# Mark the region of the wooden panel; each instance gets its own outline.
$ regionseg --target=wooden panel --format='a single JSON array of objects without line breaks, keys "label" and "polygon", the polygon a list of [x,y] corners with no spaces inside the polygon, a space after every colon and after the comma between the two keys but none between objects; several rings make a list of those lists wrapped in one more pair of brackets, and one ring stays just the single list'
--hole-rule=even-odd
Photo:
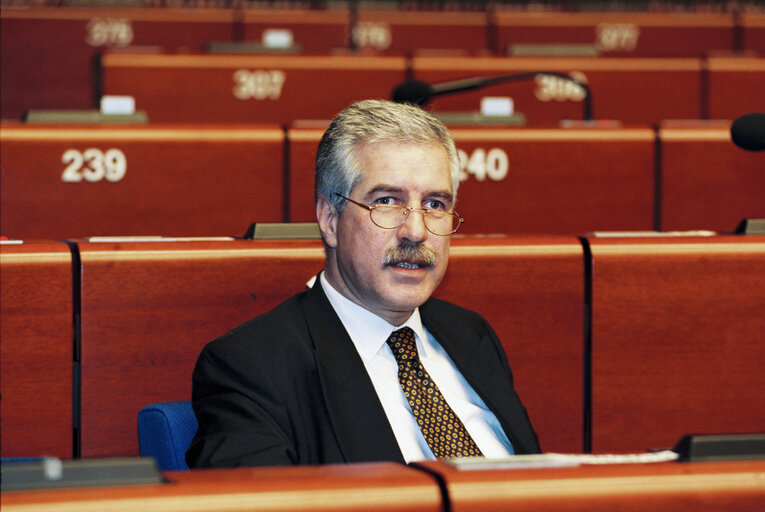
[{"label": "wooden panel", "polygon": [[715,237],[626,239],[590,239],[593,257],[592,369],[593,452],[639,451],[672,447],[683,434],[760,432],[765,424],[765,409],[762,398],[765,394],[765,352],[761,336],[765,329],[765,241],[763,236],[719,236]]},{"label": "wooden panel", "polygon": [[217,40],[230,40],[233,36],[233,11],[226,9],[87,8],[65,7],[13,8],[4,5],[2,11],[2,42],[0,83],[2,88],[2,119],[19,119],[27,109],[89,109],[98,107],[96,70],[94,59],[106,48],[129,48],[153,46],[167,50],[200,51],[207,42]]},{"label": "wooden panel", "polygon": [[72,405],[74,337],[72,298],[72,266],[69,248],[63,242],[26,242],[22,244],[9,244],[3,241],[0,245],[0,317],[0,349],[1,396],[0,409],[2,439],[0,443],[3,457],[55,456],[61,458],[71,458],[73,454],[72,434],[73,430]]},{"label": "wooden panel", "polygon": [[[654,194],[654,132],[647,128],[621,129],[545,129],[452,127],[457,145],[465,158],[464,177],[458,195],[457,210],[466,220],[460,232],[466,234],[488,233],[525,234],[543,233],[578,234],[598,230],[647,230],[653,228]],[[290,220],[307,221],[315,218],[313,195],[313,173],[316,148],[322,133],[322,129],[301,127],[288,130],[290,173]]]},{"label": "wooden panel", "polygon": [[[81,243],[80,247],[83,269],[82,312],[82,443],[84,456],[130,455],[138,453],[134,429],[136,412],[144,405],[156,401],[189,399],[193,365],[204,344],[252,317],[269,310],[304,287],[308,279],[324,266],[321,242],[260,242],[239,240],[228,242]],[[453,262],[437,295],[475,310],[487,317],[504,343],[522,395],[546,448],[570,451],[581,450],[582,342],[582,248],[574,238],[520,240],[488,238],[454,240]],[[489,292],[474,288],[477,281],[497,283]],[[556,368],[555,375],[538,378],[549,367]]]},{"label": "wooden panel", "polygon": [[343,9],[321,10],[289,9],[244,9],[240,15],[243,26],[245,42],[263,43],[264,32],[271,30],[287,30],[291,34],[296,50],[306,53],[328,53],[334,50],[348,48],[348,27],[350,20],[350,13]]},{"label": "wooden panel", "polygon": [[661,143],[661,171],[662,175],[661,196],[662,211],[661,229],[668,230],[706,229],[731,232],[743,218],[765,218],[765,161],[762,154],[746,151],[735,146],[731,140],[729,120],[688,123],[664,123],[659,132]]},{"label": "wooden panel", "polygon": [[503,53],[517,45],[556,45],[564,51],[574,49],[570,45],[584,47],[603,56],[674,57],[701,57],[714,50],[734,50],[734,19],[731,13],[613,12],[499,12],[495,16],[497,28],[498,52]]},{"label": "wooden panel", "polygon": [[78,509],[91,509],[119,511],[149,511],[186,510],[222,512],[248,510],[261,512],[272,511],[292,512],[296,510],[331,511],[362,510],[376,512],[437,512],[442,510],[442,497],[436,482],[431,476],[406,466],[388,463],[304,467],[248,468],[165,473],[168,484],[43,491],[2,492],[2,509],[8,512],[17,511],[46,510],[51,512]]},{"label": "wooden panel", "polygon": [[605,465],[559,468],[511,469],[461,471],[445,463],[428,461],[422,465],[437,473],[445,480],[453,510],[469,512],[492,512],[498,510],[553,512],[564,510],[574,512],[609,511],[641,512],[645,510],[683,512],[690,510],[709,512],[732,510],[743,512],[755,512],[761,509],[765,494],[762,478],[765,474],[765,463],[757,461],[686,464],[673,463]]},{"label": "wooden panel", "polygon": [[[252,221],[279,222],[283,214],[283,131],[275,126],[230,126],[225,128],[212,126],[146,126],[26,125],[4,124],[0,138],[2,145],[2,233],[8,236],[34,238],[72,238],[99,235],[242,236]],[[74,159],[88,157],[94,148],[97,152],[92,163],[75,164]],[[101,179],[96,171],[98,161],[103,161],[106,171]],[[119,165],[109,163],[123,162],[125,171],[120,179]]]},{"label": "wooden panel", "polygon": [[[651,123],[664,119],[700,118],[701,97],[700,88],[700,63],[699,59],[597,58],[559,58],[437,57],[415,57],[413,61],[414,77],[432,85],[458,79],[478,77],[494,77],[509,74],[545,71],[564,73],[587,83],[592,93],[593,117],[597,119],[610,119],[628,123]],[[584,92],[569,81],[539,77],[534,80],[493,85],[480,90],[436,97],[427,107],[434,112],[473,111],[480,110],[480,99],[485,96],[509,96],[514,99],[515,110],[524,115],[529,125],[558,124],[561,119],[582,119]]]},{"label": "wooden panel", "polygon": [[765,57],[718,57],[707,60],[709,87],[709,119],[734,119],[744,114],[755,112],[765,112],[765,96],[762,92],[765,88]]},{"label": "wooden panel", "polygon": [[251,122],[288,123],[296,119],[331,119],[338,112],[352,102],[367,98],[389,97],[392,88],[404,78],[405,62],[403,57],[265,55],[137,55],[112,53],[102,57],[104,91],[108,94],[128,94],[135,97],[137,108],[146,110],[151,120],[157,122]]},{"label": "wooden panel", "polygon": [[582,247],[574,237],[474,238],[454,238],[451,249],[449,269],[435,295],[478,312],[491,324],[502,342],[515,378],[515,386],[529,414],[544,451],[581,452],[583,447],[582,399],[583,395],[583,264]]},{"label": "wooden panel", "polygon": [[746,51],[762,53],[765,46],[765,13],[749,12],[742,12],[740,15],[740,22],[742,34],[742,49]]},{"label": "wooden panel", "polygon": [[487,14],[483,12],[437,11],[391,11],[361,9],[358,14],[357,23],[354,28],[353,39],[356,48],[363,50],[368,49],[387,53],[410,54],[420,51],[449,50],[467,53],[485,52],[489,48]]},{"label": "wooden panel", "polygon": [[302,242],[262,242],[238,240],[227,242],[80,243],[82,270],[82,453],[85,457],[123,455],[137,455],[136,417],[141,407],[153,402],[190,399],[191,394],[191,374],[199,352],[206,343],[258,314],[266,312],[305,287],[307,280],[323,267],[323,250],[320,241]]}]

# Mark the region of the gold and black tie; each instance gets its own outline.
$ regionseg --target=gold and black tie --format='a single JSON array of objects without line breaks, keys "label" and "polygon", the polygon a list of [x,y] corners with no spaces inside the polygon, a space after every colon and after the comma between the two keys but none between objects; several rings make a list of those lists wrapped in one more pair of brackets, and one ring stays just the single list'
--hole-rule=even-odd
[{"label": "gold and black tie", "polygon": [[392,333],[386,342],[392,350],[398,364],[398,373],[399,381],[416,420],[428,444],[438,459],[472,456],[482,456],[481,452],[461,421],[447,403],[438,388],[422,365],[417,351],[414,332],[411,328],[405,327]]}]

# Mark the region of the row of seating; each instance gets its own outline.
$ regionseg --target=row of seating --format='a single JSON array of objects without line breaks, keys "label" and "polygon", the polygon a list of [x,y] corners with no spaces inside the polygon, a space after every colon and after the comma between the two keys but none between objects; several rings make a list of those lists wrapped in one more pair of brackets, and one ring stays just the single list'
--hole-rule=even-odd
[{"label": "row of seating", "polygon": [[[0,133],[0,163],[3,167],[1,198],[0,235],[18,239],[63,239],[110,235],[177,236],[242,236],[251,222],[314,222],[313,179],[315,152],[324,124],[297,123],[286,131],[275,125],[132,125],[128,126],[46,125],[2,123]],[[460,234],[582,234],[595,231],[636,230],[698,230],[732,231],[742,218],[765,218],[765,165],[760,154],[739,149],[730,140],[729,121],[664,123],[657,132],[648,127],[578,127],[549,129],[453,126],[453,132],[463,160],[463,177],[457,209],[466,220]]]},{"label": "row of seating", "polygon": [[[286,124],[298,119],[330,119],[346,105],[363,98],[390,98],[394,89],[411,78],[431,84],[441,84],[461,79],[533,74],[546,70],[563,76],[536,74],[533,79],[511,83],[500,83],[479,89],[435,97],[426,108],[439,113],[478,113],[484,97],[512,97],[514,109],[528,126],[557,126],[561,120],[581,120],[588,117],[584,112],[585,99],[592,103],[592,118],[627,123],[654,123],[664,119],[732,119],[749,112],[764,110],[765,57],[664,58],[644,59],[568,57],[527,57],[521,58],[445,56],[420,56],[416,57],[327,55],[313,56],[106,53],[101,59],[101,89],[104,94],[133,96],[138,109],[145,111],[152,122],[268,122]],[[567,77],[586,84],[590,95],[580,86]]]},{"label": "row of seating", "polygon": [[[108,92],[114,79],[106,75],[106,84],[101,86],[95,61],[106,50],[159,51],[187,54],[206,53],[272,52],[286,44],[288,53],[311,55],[362,54],[427,56],[440,53],[501,56],[495,65],[478,64],[479,70],[463,63],[458,74],[549,67],[555,71],[583,73],[598,90],[602,71],[618,67],[637,67],[615,84],[605,81],[603,86],[621,94],[619,101],[649,107],[664,95],[660,89],[651,91],[646,102],[637,93],[649,83],[640,76],[659,64],[612,61],[601,63],[535,62],[531,56],[600,56],[612,58],[685,58],[689,61],[669,61],[655,79],[664,82],[673,80],[672,68],[679,76],[694,72],[670,101],[689,100],[682,117],[699,117],[698,59],[723,51],[757,55],[765,45],[765,12],[708,13],[595,13],[498,11],[484,12],[425,12],[372,10],[228,9],[116,8],[18,8],[5,6],[0,16],[2,33],[2,119],[19,119],[28,109],[92,109],[105,87]],[[384,75],[357,83],[356,95],[389,95],[391,87],[404,78],[374,69]],[[197,86],[181,76],[167,77],[169,90],[161,90],[159,81],[150,83],[165,102]],[[333,66],[326,73],[334,82],[353,83],[359,78],[345,75],[357,67],[372,68],[374,63],[352,58],[346,66]],[[313,96],[322,89],[321,82],[300,80],[299,95]],[[264,69],[288,72],[285,92],[297,81],[289,70],[274,62]],[[218,104],[224,96],[214,97],[187,110],[204,112],[206,103]],[[230,96],[232,70],[226,70],[224,91]],[[623,118],[604,106],[597,116]],[[161,120],[165,114],[148,109],[153,119]],[[650,120],[658,120],[682,111],[672,110]],[[243,69],[252,72],[264,68],[248,63]],[[741,61],[741,69],[749,69],[755,61]],[[245,110],[250,121],[266,121]],[[339,96],[328,105],[333,113]],[[572,114],[565,109],[552,116]],[[709,113],[713,118],[721,114],[712,109]],[[308,103],[325,103],[321,98]],[[630,87],[639,81],[641,88]]]},{"label": "row of seating", "polygon": [[[670,447],[682,434],[760,431],[765,420],[761,397],[765,391],[765,353],[761,340],[765,325],[765,237],[753,234],[681,237],[462,237],[453,240],[449,270],[436,295],[479,311],[493,325],[503,343],[521,395],[547,452],[631,452]],[[32,242],[0,245],[2,288],[2,403],[2,456],[52,455],[64,457],[137,455],[136,414],[146,404],[190,398],[190,375],[199,350],[208,341],[298,292],[322,268],[323,250],[319,240],[180,240],[120,241]]]}]

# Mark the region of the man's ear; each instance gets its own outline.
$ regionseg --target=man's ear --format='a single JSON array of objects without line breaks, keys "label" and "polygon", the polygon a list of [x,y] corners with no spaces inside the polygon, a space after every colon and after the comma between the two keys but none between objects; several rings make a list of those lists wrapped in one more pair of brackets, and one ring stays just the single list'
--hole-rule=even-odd
[{"label": "man's ear", "polygon": [[331,202],[325,196],[320,196],[316,205],[316,212],[318,224],[325,243],[328,247],[335,248],[337,245],[337,226],[339,213]]}]

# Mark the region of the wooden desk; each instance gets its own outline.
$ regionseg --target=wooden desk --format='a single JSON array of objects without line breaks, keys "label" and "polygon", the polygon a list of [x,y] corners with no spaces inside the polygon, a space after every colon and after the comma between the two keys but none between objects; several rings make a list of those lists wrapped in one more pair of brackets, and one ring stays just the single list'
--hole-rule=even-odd
[{"label": "wooden desk", "polygon": [[760,432],[765,424],[765,408],[762,398],[765,394],[765,352],[762,341],[765,327],[765,236],[721,236],[712,237],[634,238],[625,239],[589,238],[592,256],[592,445],[594,452],[638,452],[650,449],[671,447],[684,434]]},{"label": "wooden desk", "polygon": [[239,13],[245,42],[263,43],[268,30],[280,30],[287,31],[292,38],[296,51],[309,54],[327,54],[334,50],[347,48],[349,39],[348,28],[350,21],[350,13],[344,9],[333,9],[329,10],[292,8],[288,9],[253,9],[245,8]]},{"label": "wooden desk", "polygon": [[732,232],[743,218],[765,218],[765,159],[762,153],[746,151],[735,146],[731,140],[730,129],[731,121],[663,122],[659,131],[661,165],[661,229],[668,230],[705,229]]},{"label": "wooden desk", "polygon": [[742,12],[740,15],[740,25],[742,33],[742,49],[746,51],[759,53],[761,57],[765,46],[765,13],[749,12]]},{"label": "wooden desk", "polygon": [[684,512],[690,509],[706,512],[725,510],[752,512],[761,510],[765,494],[765,463],[760,461],[687,464],[669,463],[572,467],[568,468],[459,471],[442,462],[420,463],[444,480],[446,494],[442,495],[434,477],[418,468],[385,463],[328,466],[206,470],[165,473],[168,484],[60,490],[3,492],[1,506],[7,512],[61,512],[74,510],[149,511],[282,511],[306,510],[327,511],[367,510],[374,511],[440,511],[469,512],[507,510],[543,512],[550,511],[642,511],[647,510]]},{"label": "wooden desk", "polygon": [[685,512],[689,510],[710,512],[722,511],[753,512],[761,510],[765,497],[765,461],[697,463],[692,464],[666,463],[589,466],[565,468],[492,470],[458,470],[443,462],[427,462],[422,465],[436,472],[446,481],[452,511],[457,512],[492,512],[498,510],[545,512],[565,511],[668,511]]},{"label": "wooden desk", "polygon": [[0,134],[2,173],[2,216],[0,234],[19,238],[71,238],[107,235],[242,236],[251,222],[278,222],[283,220],[283,131],[275,126],[188,126],[146,125],[117,126],[109,125],[27,125],[4,123]]},{"label": "wooden desk", "polygon": [[[701,95],[701,64],[698,59],[684,58],[562,58],[544,58],[520,57],[511,59],[495,57],[414,57],[412,66],[415,78],[433,84],[459,79],[541,71],[564,73],[587,83],[592,93],[594,118],[619,120],[624,123],[650,124],[663,119],[700,119]],[[557,125],[561,119],[581,120],[584,90],[570,82],[547,76],[524,82],[498,84],[480,90],[436,97],[427,107],[434,112],[470,111],[474,112],[480,110],[480,99],[485,96],[509,96],[514,99],[516,111],[524,115],[529,125]]]},{"label": "wooden desk", "polygon": [[[617,129],[599,128],[543,129],[472,127],[452,126],[451,130],[463,159],[463,180],[458,193],[457,210],[466,220],[459,232],[465,234],[495,233],[514,234],[578,234],[598,230],[646,230],[654,228],[654,132],[647,127]],[[315,219],[313,176],[316,147],[323,132],[321,128],[295,128],[288,130],[290,170],[289,174],[290,190],[289,209],[291,221],[307,221]]]},{"label": "wooden desk", "polygon": [[359,9],[357,22],[353,28],[352,40],[356,48],[403,55],[427,51],[449,51],[464,54],[473,54],[490,50],[489,27],[486,12],[393,10]]},{"label": "wooden desk", "polygon": [[581,452],[583,445],[583,346],[582,339],[584,311],[583,306],[584,289],[582,247],[575,237],[455,237],[451,246],[449,268],[435,295],[478,312],[491,324],[503,345],[515,379],[515,387],[528,411],[544,451]]},{"label": "wooden desk", "polygon": [[734,119],[742,115],[753,112],[765,112],[765,97],[762,93],[765,88],[765,56],[759,57],[721,57],[709,58],[706,63],[708,78],[708,116],[703,116],[712,119]]},{"label": "wooden desk", "polygon": [[74,338],[74,322],[72,302],[72,264],[70,250],[63,242],[42,242],[28,241],[22,244],[0,244],[0,349],[0,372],[2,376],[0,383],[0,415],[2,439],[0,443],[3,457],[55,456],[70,459],[73,455],[72,433],[73,429],[72,397]]},{"label": "wooden desk", "polygon": [[734,18],[731,13],[623,12],[513,12],[500,10],[494,16],[497,34],[497,54],[529,51],[529,45],[556,46],[561,52],[587,49],[603,56],[618,57],[702,57],[712,51],[734,49]]},{"label": "wooden desk", "polygon": [[155,47],[166,50],[201,51],[208,41],[231,41],[234,35],[234,11],[230,9],[123,8],[107,7],[80,8],[68,6],[60,7],[16,7],[3,5],[1,19],[2,40],[0,85],[2,89],[2,119],[19,119],[27,109],[90,109],[98,107],[98,102],[94,59],[105,49]]},{"label": "wooden desk", "polygon": [[2,493],[2,509],[7,512],[60,512],[83,509],[138,512],[197,511],[293,511],[297,510],[332,511],[366,510],[378,512],[441,512],[442,498],[435,480],[427,474],[405,466],[391,463],[375,464],[335,465],[310,467],[250,468],[223,470],[195,470],[191,472],[172,472],[164,474],[170,483],[157,485],[42,491],[26,491],[6,492]]},{"label": "wooden desk", "polygon": [[323,267],[324,254],[320,240],[297,242],[281,241],[275,242],[237,240],[228,242],[185,242],[79,243],[82,266],[82,453],[84,457],[123,455],[137,455],[136,417],[141,407],[154,402],[191,399],[191,371],[202,348],[208,342],[256,315],[266,312],[305,287],[307,280]]},{"label": "wooden desk", "polygon": [[128,94],[135,97],[137,107],[146,111],[153,122],[234,122],[286,124],[296,119],[329,119],[352,102],[368,98],[388,98],[393,88],[403,80],[406,67],[404,57],[264,55],[159,54],[150,55],[107,53],[102,57],[103,89],[106,94]]},{"label": "wooden desk", "polygon": [[[320,241],[238,241],[224,242],[79,243],[82,265],[82,456],[136,455],[135,418],[139,408],[152,402],[189,399],[192,368],[203,345],[254,316],[267,311],[305,287],[306,281],[323,267],[324,255]],[[574,237],[528,239],[470,238],[454,240],[450,267],[437,295],[480,312],[492,324],[501,339],[515,373],[517,386],[546,448],[562,451],[581,450],[582,344],[582,248]],[[476,282],[493,283],[491,287],[475,287]],[[555,373],[539,379],[550,368],[555,368]]]}]

